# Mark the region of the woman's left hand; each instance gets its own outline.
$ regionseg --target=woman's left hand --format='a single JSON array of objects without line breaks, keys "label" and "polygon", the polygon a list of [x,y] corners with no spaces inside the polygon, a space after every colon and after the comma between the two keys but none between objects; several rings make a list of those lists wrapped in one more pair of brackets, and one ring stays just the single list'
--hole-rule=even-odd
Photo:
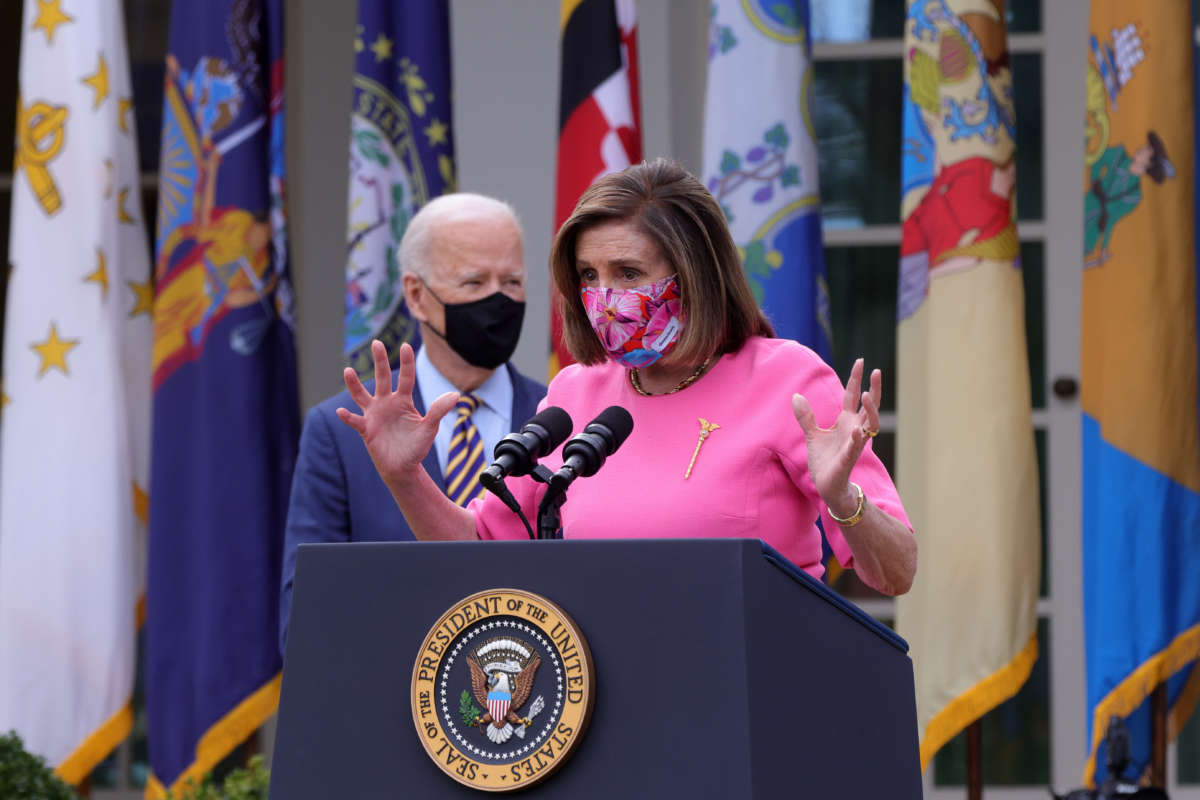
[{"label": "woman's left hand", "polygon": [[850,474],[868,440],[879,430],[879,407],[881,395],[881,372],[877,368],[871,372],[869,391],[861,392],[863,363],[861,358],[856,360],[846,383],[841,410],[831,428],[825,430],[819,426],[809,403],[803,395],[795,394],[792,398],[793,412],[806,437],[809,472],[821,497],[834,514],[848,518],[856,511],[858,503],[857,496],[849,486]]}]

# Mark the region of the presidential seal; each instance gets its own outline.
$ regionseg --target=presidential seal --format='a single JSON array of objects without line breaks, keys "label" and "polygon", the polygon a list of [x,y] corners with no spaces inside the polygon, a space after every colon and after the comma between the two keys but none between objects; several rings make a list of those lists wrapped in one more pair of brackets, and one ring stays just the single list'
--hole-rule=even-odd
[{"label": "presidential seal", "polygon": [[458,782],[483,791],[502,792],[526,788],[547,778],[571,756],[587,728],[594,701],[594,673],[590,651],[579,629],[563,610],[543,597],[517,589],[497,589],[480,592],[455,604],[439,618],[423,641],[414,666],[411,691],[412,712],[417,733],[428,755],[445,773]]}]

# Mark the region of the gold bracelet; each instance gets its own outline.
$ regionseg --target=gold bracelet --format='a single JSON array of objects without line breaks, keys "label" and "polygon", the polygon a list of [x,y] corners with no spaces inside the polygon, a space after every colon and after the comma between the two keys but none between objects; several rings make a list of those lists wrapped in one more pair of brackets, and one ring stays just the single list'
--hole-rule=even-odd
[{"label": "gold bracelet", "polygon": [[843,527],[851,527],[860,523],[864,516],[865,510],[865,496],[861,487],[850,480],[849,485],[856,491],[858,504],[854,513],[850,516],[846,518],[839,518],[827,504],[827,510],[831,518],[838,524]]}]

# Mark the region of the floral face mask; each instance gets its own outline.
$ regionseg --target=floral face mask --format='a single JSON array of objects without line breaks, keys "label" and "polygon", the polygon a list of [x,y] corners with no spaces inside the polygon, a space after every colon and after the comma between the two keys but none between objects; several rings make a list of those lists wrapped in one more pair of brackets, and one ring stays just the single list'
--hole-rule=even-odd
[{"label": "floral face mask", "polygon": [[610,357],[628,368],[641,368],[654,363],[670,351],[678,340],[685,321],[677,279],[673,275],[651,284],[631,289],[614,289],[594,287],[581,287],[581,296],[586,314],[603,347]]}]

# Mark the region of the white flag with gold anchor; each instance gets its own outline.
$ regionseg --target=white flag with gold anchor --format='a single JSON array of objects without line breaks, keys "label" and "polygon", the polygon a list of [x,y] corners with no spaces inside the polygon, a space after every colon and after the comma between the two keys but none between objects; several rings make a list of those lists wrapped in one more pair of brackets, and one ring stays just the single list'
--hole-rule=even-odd
[{"label": "white flag with gold anchor", "polygon": [[26,0],[22,24],[16,166],[13,183],[9,282],[3,346],[3,409],[0,413],[0,732],[15,728],[28,749],[46,758],[69,783],[81,781],[130,731],[138,604],[143,585],[150,394],[151,290],[148,244],[142,220],[130,76],[120,0]]}]

